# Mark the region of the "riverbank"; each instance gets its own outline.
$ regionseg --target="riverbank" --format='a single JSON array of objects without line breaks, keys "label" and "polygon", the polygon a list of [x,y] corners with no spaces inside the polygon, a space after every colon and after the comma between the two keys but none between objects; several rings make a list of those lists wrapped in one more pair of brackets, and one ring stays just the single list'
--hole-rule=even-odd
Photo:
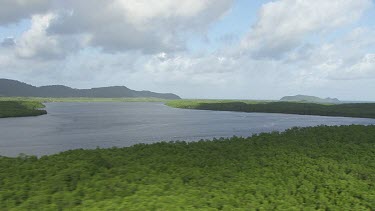
[{"label": "riverbank", "polygon": [[254,101],[217,101],[187,100],[173,100],[167,102],[166,105],[176,108],[189,109],[206,110],[227,111],[250,112],[273,113],[295,114],[306,115],[333,116],[367,118],[375,118],[375,103],[361,103],[339,104],[322,104],[308,103],[286,102],[276,102]]},{"label": "riverbank", "polygon": [[42,115],[48,113],[44,110],[40,109],[45,107],[41,102],[33,101],[4,101],[0,100],[0,118],[16,117],[37,116]]},{"label": "riverbank", "polygon": [[0,157],[1,172],[0,210],[108,210],[112,209],[125,210],[181,210],[186,209],[215,210],[219,209],[226,210],[284,210],[320,209],[325,210],[371,210],[373,206],[375,171],[373,151],[375,147],[375,126],[353,126],[323,126],[308,128],[294,128],[281,133],[265,133],[246,138],[215,139],[211,141],[144,144],[139,144],[131,147],[121,148],[86,150],[71,150],[59,154],[40,157],[22,155],[17,158]]}]

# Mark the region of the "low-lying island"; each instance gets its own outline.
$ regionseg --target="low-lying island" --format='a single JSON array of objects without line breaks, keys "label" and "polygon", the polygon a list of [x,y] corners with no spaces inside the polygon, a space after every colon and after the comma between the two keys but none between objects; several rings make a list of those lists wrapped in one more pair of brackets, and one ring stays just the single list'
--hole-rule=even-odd
[{"label": "low-lying island", "polygon": [[40,109],[45,107],[41,102],[35,101],[0,101],[0,118],[16,117],[37,116],[45,114],[47,114],[47,111]]}]

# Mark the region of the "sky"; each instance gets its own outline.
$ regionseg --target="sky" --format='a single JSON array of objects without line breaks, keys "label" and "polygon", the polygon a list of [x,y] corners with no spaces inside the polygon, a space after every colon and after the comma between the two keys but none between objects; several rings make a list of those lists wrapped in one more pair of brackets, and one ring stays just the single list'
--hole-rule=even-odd
[{"label": "sky", "polygon": [[63,0],[0,0],[0,77],[22,81],[37,86],[59,84],[77,88],[86,88],[122,85],[135,90],[149,90],[157,92],[171,92],[185,98],[234,99],[278,99],[284,96],[302,94],[323,97],[334,97],[345,100],[375,101],[375,0],[252,0]]}]

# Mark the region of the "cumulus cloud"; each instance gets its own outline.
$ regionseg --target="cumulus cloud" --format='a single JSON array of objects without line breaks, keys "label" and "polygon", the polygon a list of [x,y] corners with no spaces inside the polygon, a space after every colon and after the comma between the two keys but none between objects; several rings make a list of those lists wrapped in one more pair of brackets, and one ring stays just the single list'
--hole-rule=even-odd
[{"label": "cumulus cloud", "polygon": [[106,51],[115,52],[130,50],[140,50],[146,53],[153,53],[177,51],[185,48],[185,42],[192,34],[205,32],[208,26],[217,20],[231,8],[233,0],[182,0],[178,1],[172,0],[151,1],[147,0],[113,0],[109,1],[93,0],[84,0],[78,1],[68,0],[60,3],[57,18],[52,21],[47,31],[51,34],[86,34],[89,39],[88,45],[102,48]]},{"label": "cumulus cloud", "polygon": [[140,51],[147,54],[181,51],[186,48],[186,41],[192,36],[204,34],[210,25],[222,17],[231,7],[235,0],[183,0],[179,1],[169,0],[154,1],[142,0],[112,0],[108,1],[96,0],[68,0],[64,1],[50,0],[7,0],[0,6],[0,19],[5,23],[12,23],[24,18],[31,18],[31,28],[19,38],[17,53],[21,58],[61,58],[65,53],[72,49],[71,43],[84,47],[96,47],[111,53],[126,51]]},{"label": "cumulus cloud", "polygon": [[0,26],[2,25],[6,25],[18,22],[19,20],[28,18],[35,14],[43,12],[49,9],[51,0],[1,0],[0,3]]},{"label": "cumulus cloud", "polygon": [[[345,80],[362,79],[366,79],[375,78],[375,54],[365,54],[360,60],[353,64],[347,67],[341,65],[342,69],[338,70],[337,67],[334,71],[335,74],[329,75],[330,78],[337,80]],[[340,63],[336,65],[340,67]]]},{"label": "cumulus cloud", "polygon": [[[234,0],[162,0],[158,1],[138,0],[68,0],[64,1],[52,0],[52,6],[38,14],[29,13],[31,26],[20,35],[0,40],[0,77],[14,78],[37,85],[64,84],[79,88],[86,88],[98,86],[125,85],[135,89],[145,89],[162,92],[175,92],[183,97],[222,98],[269,98],[276,99],[284,95],[303,94],[340,97],[340,92],[325,95],[327,90],[342,88],[341,96],[345,96],[344,87],[349,80],[354,88],[350,89],[353,97],[357,85],[366,84],[367,89],[374,86],[362,79],[375,80],[375,53],[375,30],[370,27],[359,27],[352,29],[363,12],[372,4],[370,0],[334,0],[330,1],[282,0],[266,3],[261,7],[256,21],[245,36],[227,30],[223,36],[216,38],[219,43],[216,48],[200,52],[184,50],[189,41],[205,34],[207,30],[230,10]],[[337,33],[336,28],[350,26]]]},{"label": "cumulus cloud", "polygon": [[332,41],[314,45],[310,44],[302,47],[287,54],[283,62],[295,65],[299,67],[299,74],[309,78],[335,80],[348,79],[355,80],[375,77],[375,72],[370,70],[372,65],[371,60],[373,54],[370,49],[375,49],[375,30],[362,27],[354,28],[354,29],[346,34]]},{"label": "cumulus cloud", "polygon": [[317,0],[313,1],[305,0],[282,0],[278,1],[274,1],[264,4],[260,10],[257,21],[248,34],[241,43],[243,50],[250,51],[253,56],[258,57],[278,58],[287,52],[299,46],[307,38],[317,33],[326,32],[346,24],[352,23],[358,19],[364,11],[372,5],[371,0]]},{"label": "cumulus cloud", "polygon": [[53,13],[49,13],[44,15],[34,15],[31,20],[31,25],[30,29],[23,33],[17,41],[15,50],[16,54],[19,58],[28,59],[59,59],[64,58],[67,53],[71,50],[77,46],[74,42],[74,39],[67,39],[62,36],[58,36],[52,35],[47,34],[46,30],[49,26],[51,21],[56,17]]}]

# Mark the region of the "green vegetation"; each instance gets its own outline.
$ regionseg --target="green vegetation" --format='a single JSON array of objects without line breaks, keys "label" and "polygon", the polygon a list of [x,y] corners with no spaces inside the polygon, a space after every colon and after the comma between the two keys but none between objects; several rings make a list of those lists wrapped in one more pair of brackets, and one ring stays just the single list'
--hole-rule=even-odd
[{"label": "green vegetation", "polygon": [[0,97],[0,101],[36,101],[45,103],[48,102],[166,102],[169,100],[158,98],[83,98],[79,97],[71,98],[52,98],[32,97]]},{"label": "green vegetation", "polygon": [[42,103],[35,101],[4,101],[0,100],[0,118],[11,117],[35,116],[42,115],[48,113],[44,110],[40,110],[40,108],[44,108],[44,106]]},{"label": "green vegetation", "polygon": [[50,156],[37,157],[23,155],[16,158],[0,157],[0,210],[191,210],[195,209],[200,210],[374,210],[375,203],[375,126],[353,126],[323,126],[308,128],[294,128],[281,133],[259,134],[249,138],[214,139],[213,141],[158,143],[149,145],[141,144],[126,148],[121,148],[86,150],[73,150]]},{"label": "green vegetation", "polygon": [[183,99],[179,100],[173,100],[167,101],[166,105],[177,108],[194,109],[199,109],[200,106],[204,104],[217,104],[236,103],[254,104],[267,103],[273,102],[275,101],[257,100],[225,100],[207,99]]},{"label": "green vegetation", "polygon": [[166,102],[166,105],[177,108],[191,109],[208,110],[230,111],[249,112],[279,113],[309,115],[332,116],[354,117],[365,118],[375,118],[375,103],[363,103],[341,104],[322,104],[308,103],[286,102],[276,102],[252,101],[248,102],[244,101],[234,101],[228,102],[216,101],[208,102],[197,100],[175,100]]}]

